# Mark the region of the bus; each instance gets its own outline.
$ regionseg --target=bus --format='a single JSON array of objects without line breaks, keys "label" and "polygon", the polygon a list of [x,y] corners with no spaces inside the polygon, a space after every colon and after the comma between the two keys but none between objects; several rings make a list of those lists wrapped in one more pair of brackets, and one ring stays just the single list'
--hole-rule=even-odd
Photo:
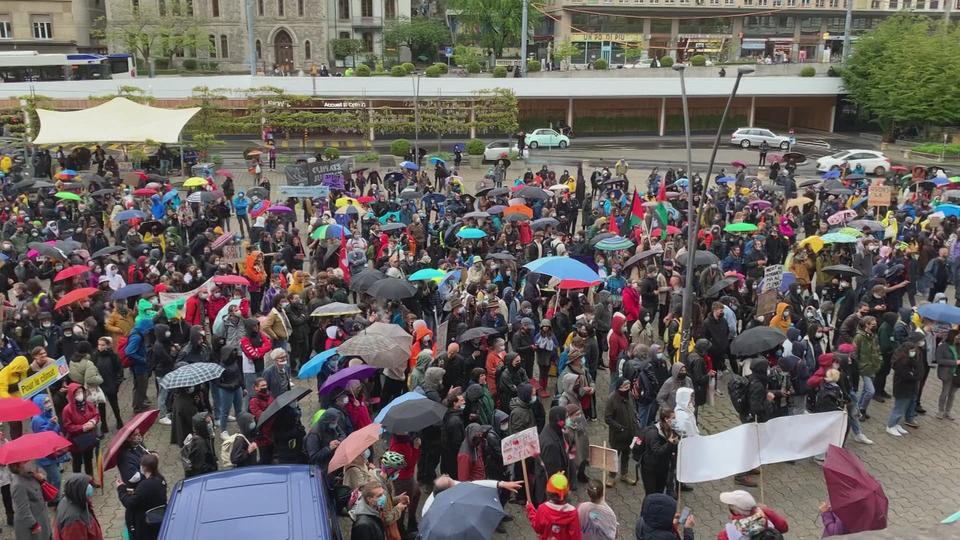
[{"label": "bus", "polygon": [[110,74],[112,79],[125,79],[136,78],[136,65],[134,57],[130,54],[124,53],[107,54],[105,62],[109,65]]},{"label": "bus", "polygon": [[35,51],[0,51],[0,79],[4,82],[23,82],[116,79],[128,79],[136,76],[135,62],[130,54],[122,54],[104,55],[84,53],[60,54],[42,54]]}]

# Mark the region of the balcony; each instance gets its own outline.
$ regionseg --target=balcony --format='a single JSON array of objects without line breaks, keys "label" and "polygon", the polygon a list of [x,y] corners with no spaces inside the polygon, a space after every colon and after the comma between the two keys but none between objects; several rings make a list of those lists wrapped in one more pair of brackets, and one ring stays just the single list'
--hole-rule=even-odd
[{"label": "balcony", "polygon": [[383,28],[384,18],[379,16],[364,17],[362,16],[355,16],[350,19],[351,25],[355,28]]}]

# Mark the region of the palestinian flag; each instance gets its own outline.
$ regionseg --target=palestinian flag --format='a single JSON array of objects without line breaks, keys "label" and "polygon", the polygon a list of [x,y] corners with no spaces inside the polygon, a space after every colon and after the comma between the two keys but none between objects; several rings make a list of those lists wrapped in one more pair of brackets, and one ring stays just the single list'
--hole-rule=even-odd
[{"label": "palestinian flag", "polygon": [[667,226],[669,220],[665,202],[667,198],[666,195],[666,181],[661,181],[657,195],[656,200],[658,203],[655,209],[657,218],[660,223],[661,237],[661,241],[665,240],[667,236]]},{"label": "palestinian flag", "polygon": [[629,227],[632,228],[639,225],[643,222],[645,211],[643,204],[643,202],[635,188],[631,202],[629,216]]}]

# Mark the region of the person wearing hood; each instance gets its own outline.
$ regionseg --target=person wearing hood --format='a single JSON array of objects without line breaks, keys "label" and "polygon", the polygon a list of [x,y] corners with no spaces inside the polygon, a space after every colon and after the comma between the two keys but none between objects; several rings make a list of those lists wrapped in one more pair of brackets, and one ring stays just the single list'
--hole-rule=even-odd
[{"label": "person wearing hood", "polygon": [[421,351],[430,351],[433,357],[437,355],[437,347],[435,342],[433,333],[422,319],[416,319],[413,324],[413,346],[412,344],[409,360],[409,367],[413,368],[416,364],[417,359]]},{"label": "person wearing hood", "polygon": [[[585,358],[578,348],[571,347],[567,356],[568,361],[559,375],[559,382],[562,382],[565,377],[571,374],[577,377],[572,394],[577,396],[576,402],[583,410],[584,414],[591,418],[595,418],[596,414],[596,409],[594,397],[595,388],[594,381],[585,365]],[[558,392],[562,392],[564,389],[558,382]],[[567,402],[561,404],[563,407]]]},{"label": "person wearing hood", "polygon": [[678,389],[676,393],[676,405],[674,409],[675,419],[673,429],[682,437],[694,436],[699,435],[696,414],[696,407],[694,403],[694,389],[684,387]]},{"label": "person wearing hood", "polygon": [[517,389],[520,385],[528,382],[529,378],[522,365],[522,358],[515,352],[510,352],[505,355],[504,360],[504,368],[500,371],[499,378],[497,382],[498,390],[498,396],[501,410],[509,410],[509,403],[517,394]]},{"label": "person wearing hood", "polygon": [[[126,356],[131,363],[131,370],[134,378],[132,406],[134,414],[148,410],[147,397],[147,388],[150,371],[150,367],[147,361],[148,349],[148,336],[154,327],[153,316],[145,315],[138,317],[128,338],[124,351]],[[151,347],[150,353],[157,347]],[[146,300],[141,298],[140,302]],[[160,373],[158,369],[158,378]]]},{"label": "person wearing hood", "polygon": [[273,347],[271,339],[260,330],[260,322],[255,319],[245,319],[244,324],[245,334],[240,340],[240,347],[242,355],[242,367],[244,383],[244,388],[248,391],[248,395],[252,395],[254,381],[263,375],[264,367],[264,360],[266,355]]},{"label": "person wearing hood", "polygon": [[564,434],[570,447],[571,473],[571,484],[575,491],[578,483],[587,483],[589,479],[586,474],[589,456],[589,437],[587,429],[587,422],[582,409],[577,402],[562,405],[567,413],[564,426]]},{"label": "person wearing hood", "polygon": [[708,356],[711,345],[710,341],[702,338],[695,341],[694,351],[688,355],[685,364],[687,368],[688,377],[694,391],[694,402],[696,407],[703,406],[707,401],[707,395],[709,388],[710,379],[715,373],[708,360]]},{"label": "person wearing hood", "polygon": [[[677,501],[669,495],[661,493],[653,493],[646,496],[643,501],[640,516],[635,527],[635,540],[680,540],[678,529]],[[691,514],[687,517],[683,527],[682,540],[694,540],[694,532],[695,520]]]},{"label": "person wearing hood", "polygon": [[[350,417],[345,410],[351,399],[347,391],[337,395],[330,400],[323,415],[313,425],[303,440],[309,463],[322,468],[326,468],[336,449],[347,436],[355,430]],[[263,427],[269,430],[269,423]]]},{"label": "person wearing hood", "polygon": [[232,405],[235,416],[239,418],[239,413],[244,410],[243,403],[243,377],[241,364],[241,354],[238,348],[230,346],[224,346],[220,351],[220,365],[225,369],[220,377],[214,381],[212,390],[218,394],[217,404],[219,405],[217,412],[222,439],[228,437],[227,424],[230,419],[230,411]]},{"label": "person wearing hood", "polygon": [[[260,377],[253,382],[253,390],[252,395],[249,400],[248,410],[254,417],[259,422],[260,417],[273,401],[274,397],[270,392],[267,382],[264,378]],[[274,451],[273,444],[272,422],[268,421],[258,428],[259,435],[256,441],[260,450],[261,464],[272,464]],[[323,415],[326,417],[327,413]]]},{"label": "person wearing hood", "polygon": [[346,386],[345,393],[348,398],[347,402],[343,408],[349,418],[354,430],[360,429],[372,423],[372,421],[367,402],[365,397],[363,384],[357,380],[350,380]]},{"label": "person wearing hood", "polygon": [[768,374],[769,364],[765,358],[756,358],[750,364],[751,373],[748,378],[749,384],[747,394],[749,411],[756,422],[765,422],[773,417],[775,413],[774,402],[780,398],[780,390],[771,391]]},{"label": "person wearing hood", "polygon": [[907,426],[916,427],[915,418],[915,410],[910,407],[916,400],[918,386],[926,363],[923,358],[924,335],[919,332],[915,332],[907,337],[903,343],[894,351],[891,361],[891,368],[893,373],[892,392],[894,404],[887,422],[886,432],[891,436],[900,437],[909,432],[899,424],[902,419]]},{"label": "person wearing hood", "polygon": [[960,368],[960,334],[955,330],[951,330],[937,348],[935,355],[937,366],[937,377],[941,380],[942,388],[938,401],[938,411],[935,418],[953,420],[952,409],[955,394],[958,388],[957,382],[957,373]]},{"label": "person wearing hood", "polygon": [[673,410],[676,404],[675,398],[676,392],[679,388],[693,388],[686,366],[681,363],[675,363],[671,365],[671,376],[664,381],[657,395],[657,402],[661,409]]},{"label": "person wearing hood", "polygon": [[[422,443],[420,451],[420,457],[417,464],[417,478],[420,484],[431,485],[436,478],[436,471],[441,459],[442,432],[439,426],[427,426],[421,431],[420,436]],[[421,390],[427,398],[436,403],[442,403],[444,368],[431,367],[427,369],[425,379],[421,386]]]},{"label": "person wearing hood", "polygon": [[192,325],[189,331],[189,340],[187,344],[181,348],[176,361],[190,364],[203,362],[206,363],[211,361],[212,354],[210,345],[206,337],[206,332],[201,325]]},{"label": "person wearing hood", "polygon": [[70,450],[73,472],[79,474],[82,464],[85,472],[90,476],[93,472],[93,450],[100,443],[96,428],[100,421],[96,405],[86,399],[86,390],[80,385],[76,383],[70,383],[67,388],[68,402],[62,413],[62,425],[66,436],[72,443]]},{"label": "person wearing hood", "polygon": [[[604,419],[608,427],[608,439],[610,446],[618,451],[620,462],[621,480],[630,484],[627,473],[630,455],[629,449],[632,441],[636,434],[637,424],[637,411],[631,391],[631,383],[629,379],[618,377],[615,382],[616,386],[607,399]],[[611,488],[616,478],[616,474],[610,474],[608,478],[607,486]],[[635,479],[632,484],[636,483]]]},{"label": "person wearing hood", "polygon": [[[53,401],[47,393],[43,392],[33,397],[32,401],[39,408],[40,413],[32,417],[31,424],[31,433],[39,433],[47,431],[59,434],[63,432],[54,408]],[[37,465],[44,471],[48,482],[59,489],[61,480],[61,472],[60,467],[61,463],[69,459],[67,455],[61,456],[52,455],[36,460]]]},{"label": "person wearing hood", "polygon": [[566,419],[566,411],[564,407],[555,406],[550,409],[546,423],[539,435],[540,449],[540,459],[534,474],[534,484],[532,488],[532,500],[536,503],[541,503],[547,499],[548,479],[558,473],[566,474],[569,470],[569,448],[563,433]]},{"label": "person wearing hood", "polygon": [[790,304],[786,302],[781,302],[777,304],[775,313],[768,326],[779,329],[785,333],[792,326],[792,316]]},{"label": "person wearing hood", "polygon": [[441,424],[441,454],[440,465],[441,473],[451,476],[458,476],[458,457],[459,449],[465,437],[465,423],[464,412],[466,405],[466,398],[458,388],[454,388],[449,391],[445,401],[447,408]]},{"label": "person wearing hood", "polygon": [[477,422],[488,425],[492,425],[493,421],[493,414],[495,406],[493,398],[490,394],[485,383],[486,373],[483,368],[474,368],[470,381],[464,394],[466,401],[466,406],[464,412],[464,419],[470,422]]},{"label": "person wearing hood", "polygon": [[171,332],[168,325],[160,323],[153,327],[154,343],[149,352],[149,364],[155,372],[155,383],[157,387],[157,405],[160,412],[160,423],[166,425],[172,425],[167,403],[169,391],[159,383],[167,374],[174,370],[176,363],[173,356],[174,346],[171,340]]},{"label": "person wearing hood", "polygon": [[414,389],[420,386],[423,382],[426,370],[433,357],[432,351],[424,350],[419,353],[416,359],[416,363],[408,379],[408,388]]},{"label": "person wearing hood", "polygon": [[250,412],[240,412],[237,417],[238,434],[234,435],[234,441],[231,447],[230,458],[230,463],[237,468],[256,465],[260,462],[260,458],[257,444],[255,441],[257,433],[256,420]]},{"label": "person wearing hood", "polygon": [[[116,429],[120,429],[123,425],[119,407],[118,396],[119,389],[123,379],[123,368],[115,351],[110,337],[103,336],[97,340],[97,350],[93,353],[94,364],[102,379],[100,387],[105,397],[105,401],[109,403],[113,412],[116,422]],[[98,407],[101,418],[101,431],[106,434],[109,430],[106,421],[106,403],[100,402]]]},{"label": "person wearing hood", "polygon": [[533,503],[528,502],[526,506],[526,512],[532,528],[539,540],[580,540],[582,536],[579,515],[576,508],[565,501],[570,488],[569,482],[563,472],[557,472],[549,477],[545,483],[546,501],[535,507]]},{"label": "person wearing hood", "polygon": [[386,540],[387,538],[383,515],[386,509],[388,496],[385,490],[378,481],[374,480],[364,485],[361,490],[361,495],[354,506],[349,512],[352,523],[349,537],[353,540]]},{"label": "person wearing hood", "polygon": [[[11,362],[0,369],[0,398],[16,398],[20,396],[19,386],[19,382],[27,378],[29,369],[29,362],[25,356],[17,355]],[[10,421],[8,422],[11,439],[17,439],[23,432],[22,421]]]},{"label": "person wearing hood", "polygon": [[[203,392],[202,387],[191,386],[171,389],[169,391],[172,396],[171,403],[172,428],[170,435],[170,444],[175,444],[182,447],[185,443],[185,439],[192,433],[192,420],[194,416],[203,410],[201,396]],[[183,367],[185,363],[177,363],[176,367]]]},{"label": "person wearing hood", "polygon": [[657,493],[663,493],[667,487],[669,478],[676,464],[676,457],[680,436],[673,428],[675,417],[674,409],[660,409],[658,416],[658,421],[644,430],[642,438],[643,452],[639,467],[644,489],[647,496]]},{"label": "person wearing hood", "polygon": [[53,533],[55,540],[92,540],[103,539],[103,532],[94,512],[92,501],[90,500],[94,493],[94,487],[89,476],[82,474],[74,474],[65,481],[62,491],[62,496],[57,507]]},{"label": "person wearing hood", "polygon": [[621,356],[624,355],[624,360],[629,347],[629,341],[626,334],[626,316],[619,312],[613,314],[609,332],[605,334],[598,334],[602,336],[606,336],[606,341],[609,352],[608,361],[611,373],[615,374],[620,373],[620,368]]},{"label": "person wearing hood", "polygon": [[10,485],[10,496],[12,500],[13,512],[13,518],[6,521],[13,527],[14,539],[19,540],[51,540],[50,514],[44,501],[41,483],[44,479],[42,475],[33,469],[33,465],[29,462],[19,462],[8,465],[11,474]]},{"label": "person wearing hood", "polygon": [[218,467],[217,455],[214,448],[213,436],[214,436],[212,419],[208,413],[201,412],[196,414],[191,418],[192,433],[187,436],[181,455],[188,457],[189,463],[184,466],[185,470],[184,475],[186,479],[203,474],[216,471]]},{"label": "person wearing hood", "polygon": [[137,473],[141,479],[134,487],[123,483],[122,479],[118,479],[116,485],[118,496],[122,505],[126,508],[126,514],[132,518],[128,520],[127,528],[131,540],[155,540],[159,537],[160,524],[147,520],[147,513],[151,510],[167,504],[167,483],[158,468],[160,459],[154,454],[145,454],[139,463]]},{"label": "person wearing hood", "polygon": [[222,324],[218,327],[214,324],[214,336],[224,339],[224,347],[231,346],[239,350],[240,348],[240,340],[246,333],[243,317],[241,315],[241,307],[237,304],[230,304],[227,308],[227,313],[222,319]]}]

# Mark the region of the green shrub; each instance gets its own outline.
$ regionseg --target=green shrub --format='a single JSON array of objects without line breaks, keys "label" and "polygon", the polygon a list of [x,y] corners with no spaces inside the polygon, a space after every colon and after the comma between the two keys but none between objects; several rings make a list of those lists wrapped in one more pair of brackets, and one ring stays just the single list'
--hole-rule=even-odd
[{"label": "green shrub", "polygon": [[594,68],[597,70],[607,70],[609,66],[607,60],[601,58],[594,61]]},{"label": "green shrub", "polygon": [[527,72],[539,72],[541,68],[541,63],[537,60],[527,60]]},{"label": "green shrub", "polygon": [[408,153],[410,151],[411,145],[410,141],[406,139],[396,139],[391,143],[390,148],[390,153],[395,156],[401,157],[405,157]]},{"label": "green shrub", "polygon": [[379,153],[370,151],[372,152],[364,152],[353,157],[356,162],[378,162],[380,157]]},{"label": "green shrub", "polygon": [[813,77],[816,75],[816,71],[814,67],[810,66],[806,66],[801,69],[800,74],[801,77]]},{"label": "green shrub", "polygon": [[365,64],[359,64],[354,70],[354,74],[359,77],[368,77],[371,75],[371,71],[370,67]]},{"label": "green shrub", "polygon": [[322,154],[323,158],[327,160],[334,160],[340,158],[340,153],[339,149],[332,147],[327,147],[323,149]]},{"label": "green shrub", "polygon": [[188,58],[183,61],[183,68],[188,71],[193,71],[197,69],[198,64],[196,59]]},{"label": "green shrub", "polygon": [[476,74],[481,72],[481,68],[480,64],[476,63],[472,63],[468,64],[467,69],[468,73],[472,74]]},{"label": "green shrub", "polygon": [[401,64],[403,68],[406,72],[408,74],[413,73],[415,70],[415,66],[413,63],[407,62],[402,64]]},{"label": "green shrub", "polygon": [[507,75],[507,70],[505,66],[496,66],[493,71],[493,78],[505,78]]},{"label": "green shrub", "polygon": [[441,62],[437,62],[432,65],[438,67],[439,69],[441,74],[447,74],[449,70],[447,64]]},{"label": "green shrub", "polygon": [[661,67],[668,68],[672,67],[674,64],[674,59],[668,56],[664,56],[660,58],[660,63]]},{"label": "green shrub", "polygon": [[408,72],[406,70],[403,66],[399,65],[394,65],[390,71],[390,75],[394,77],[402,77],[406,76]]},{"label": "green shrub", "polygon": [[701,54],[697,54],[690,57],[690,62],[691,66],[706,66],[706,57]]},{"label": "green shrub", "polygon": [[471,139],[465,144],[465,149],[468,155],[483,155],[486,147],[486,145],[482,140],[478,139]]},{"label": "green shrub", "polygon": [[953,156],[960,155],[960,144],[956,143],[950,143],[945,145],[941,142],[931,142],[917,145],[910,149],[914,152],[939,155],[943,151],[945,156]]},{"label": "green shrub", "polygon": [[440,77],[441,71],[437,65],[433,65],[428,67],[425,71],[425,75],[428,77],[435,78]]}]

